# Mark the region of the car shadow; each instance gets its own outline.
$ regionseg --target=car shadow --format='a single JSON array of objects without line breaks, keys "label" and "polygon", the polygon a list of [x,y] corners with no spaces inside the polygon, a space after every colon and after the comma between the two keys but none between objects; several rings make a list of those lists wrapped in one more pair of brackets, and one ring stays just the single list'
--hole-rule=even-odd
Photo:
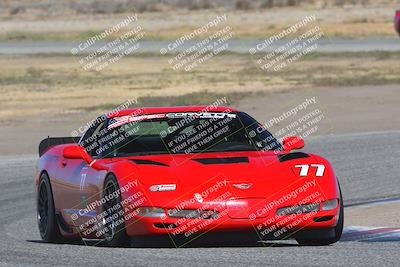
[{"label": "car shadow", "polygon": [[[228,248],[245,247],[298,247],[299,245],[295,243],[284,242],[264,241],[258,241],[260,242],[244,243],[226,243],[196,242],[189,242],[185,244],[167,243],[163,243],[141,244],[137,244],[133,242],[124,248],[219,248],[224,247]],[[52,243],[48,243],[42,240],[26,240],[27,242],[34,243],[47,244],[51,245],[53,244],[62,245],[83,246],[87,246],[102,247],[107,248],[107,246],[103,244],[99,241],[85,240]]]}]

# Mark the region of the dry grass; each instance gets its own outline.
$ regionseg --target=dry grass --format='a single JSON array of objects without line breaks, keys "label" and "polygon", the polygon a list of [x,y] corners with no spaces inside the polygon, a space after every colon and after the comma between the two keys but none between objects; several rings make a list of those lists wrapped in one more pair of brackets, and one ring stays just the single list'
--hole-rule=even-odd
[{"label": "dry grass", "polygon": [[53,14],[77,13],[92,14],[111,14],[128,12],[134,10],[141,13],[146,12],[160,12],[168,10],[194,10],[218,8],[223,8],[231,10],[268,9],[275,7],[310,7],[314,8],[338,6],[340,7],[347,6],[362,6],[367,7],[383,5],[391,5],[399,3],[395,0],[295,0],[196,0],[165,0],[161,1],[157,0],[116,0],[112,1],[106,0],[60,0],[56,1],[40,0],[33,1],[17,0],[10,1],[8,0],[0,0],[0,6],[2,6],[0,13],[15,15],[27,13],[38,13],[50,15]]},{"label": "dry grass", "polygon": [[265,72],[260,70],[249,56],[241,55],[222,55],[208,61],[191,72],[175,71],[167,64],[168,57],[149,56],[125,58],[100,72],[87,72],[82,70],[76,60],[70,57],[59,56],[39,57],[0,57],[0,100],[1,104],[0,121],[22,120],[38,116],[48,116],[68,114],[84,114],[92,112],[93,116],[111,105],[116,105],[132,98],[142,97],[137,105],[182,104],[203,104],[221,96],[226,96],[233,102],[243,98],[246,94],[271,92],[301,87],[321,86],[331,86],[400,83],[400,78],[397,71],[400,67],[400,53],[381,53],[351,54],[317,55],[307,57],[279,72]]},{"label": "dry grass", "polygon": [[[138,23],[146,33],[146,38],[153,39],[174,39],[191,32],[217,16],[226,13],[228,18],[225,24],[231,26],[235,33],[235,38],[265,38],[282,30],[297,22],[306,16],[314,14],[317,16],[317,23],[324,31],[327,37],[337,37],[356,38],[386,36],[396,36],[393,26],[393,18],[396,5],[383,5],[382,6],[366,7],[362,6],[352,7],[342,7],[330,6],[326,8],[305,7],[293,8],[288,7],[256,10],[252,9],[248,10],[215,9],[205,10],[169,10],[161,12],[140,13]],[[86,39],[116,24],[125,18],[129,13],[113,14],[96,14],[92,15],[82,14],[60,14],[49,16],[26,13],[15,16],[0,17],[3,27],[0,27],[0,40],[20,39],[35,40],[67,40]]]}]

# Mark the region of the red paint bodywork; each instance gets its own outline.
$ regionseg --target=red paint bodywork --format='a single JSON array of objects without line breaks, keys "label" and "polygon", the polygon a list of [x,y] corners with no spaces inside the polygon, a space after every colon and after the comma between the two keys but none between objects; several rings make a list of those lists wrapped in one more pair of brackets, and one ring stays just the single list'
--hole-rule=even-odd
[{"label": "red paint bodywork", "polygon": [[[67,237],[75,237],[96,238],[91,234],[84,234],[85,227],[79,227],[89,221],[93,214],[101,214],[101,205],[96,206],[89,214],[84,212],[86,202],[100,201],[106,176],[111,173],[117,178],[120,187],[130,187],[122,195],[122,200],[133,199],[138,201],[133,207],[160,207],[166,209],[173,209],[185,203],[184,209],[219,210],[221,215],[217,220],[212,220],[196,229],[196,233],[227,231],[254,231],[256,227],[266,228],[276,223],[276,209],[293,205],[315,193],[318,197],[309,200],[306,204],[339,198],[338,182],[331,165],[327,160],[317,155],[280,162],[277,155],[287,154],[287,151],[276,152],[270,151],[229,152],[192,154],[137,156],[122,158],[109,158],[96,160],[97,167],[89,165],[84,159],[67,159],[63,157],[64,149],[71,147],[71,144],[52,146],[39,158],[38,167],[37,184],[41,173],[46,172],[49,176],[53,193],[56,211],[60,213],[64,221],[73,231],[69,233],[61,229],[62,234]],[[182,224],[182,220],[168,216],[164,219],[143,217],[134,214],[128,203],[123,203],[127,217],[125,221],[126,231],[129,236],[161,234],[175,235],[176,229],[155,227],[156,224]],[[280,228],[290,227],[293,232],[303,229],[330,228],[336,226],[341,202],[336,209],[328,211],[320,211],[314,214],[295,215],[296,224],[289,225],[293,221],[279,223]],[[248,163],[205,165],[194,160],[200,158],[229,158],[232,157],[248,157]],[[306,177],[300,177],[298,168],[293,167],[301,164],[324,164],[325,170],[323,177],[317,177],[313,171]],[[165,112],[199,112],[206,107],[175,107],[173,108],[143,108],[139,113],[150,114]],[[158,184],[176,184],[176,191],[150,192],[150,186]],[[162,164],[158,165],[135,164],[132,159],[150,160]],[[108,116],[109,118],[131,114],[139,110],[129,109]],[[202,202],[193,201],[194,195],[205,191],[209,192]],[[315,222],[313,218],[332,215],[333,219],[322,222]],[[298,189],[308,183],[316,184],[305,192],[299,192]],[[74,209],[80,211],[81,216],[73,221],[71,213]],[[251,188],[245,189],[237,188],[233,184],[250,184]],[[225,107],[209,108],[209,111],[227,111]],[[295,190],[299,196],[295,198],[287,197]],[[221,185],[217,190],[210,192],[210,188],[217,184]],[[265,208],[272,203],[279,203],[270,208]]]},{"label": "red paint bodywork", "polygon": [[395,16],[394,21],[394,25],[396,30],[399,35],[400,35],[400,10],[397,10]]}]

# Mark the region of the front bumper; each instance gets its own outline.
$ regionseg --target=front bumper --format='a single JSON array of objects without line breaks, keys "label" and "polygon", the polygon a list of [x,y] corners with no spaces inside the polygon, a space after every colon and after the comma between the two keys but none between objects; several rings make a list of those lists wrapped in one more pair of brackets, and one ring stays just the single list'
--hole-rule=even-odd
[{"label": "front bumper", "polygon": [[167,215],[166,217],[160,218],[137,216],[133,216],[125,222],[126,231],[129,236],[160,235],[167,235],[171,238],[183,238],[192,239],[199,235],[207,233],[232,232],[248,232],[256,233],[260,239],[284,239],[289,238],[301,230],[318,229],[331,229],[337,225],[341,202],[334,210],[313,212],[302,214],[296,214],[281,216],[276,215],[277,209],[272,210],[267,214],[260,217],[252,218],[232,218],[232,214],[226,208],[218,210],[219,214],[218,218],[211,217],[206,219],[200,218],[173,218]]}]

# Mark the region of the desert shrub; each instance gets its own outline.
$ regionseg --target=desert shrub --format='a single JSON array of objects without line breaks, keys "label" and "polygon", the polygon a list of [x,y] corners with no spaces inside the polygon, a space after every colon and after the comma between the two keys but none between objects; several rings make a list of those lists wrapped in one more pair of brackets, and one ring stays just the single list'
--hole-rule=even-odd
[{"label": "desert shrub", "polygon": [[260,5],[261,8],[270,8],[274,7],[274,0],[264,0]]},{"label": "desert shrub", "polygon": [[9,15],[14,15],[25,12],[26,8],[21,6],[17,6],[17,7],[12,8],[9,13],[11,14]]},{"label": "desert shrub", "polygon": [[251,4],[249,0],[237,0],[235,3],[235,8],[238,10],[247,10],[251,8]]},{"label": "desert shrub", "polygon": [[191,1],[187,1],[188,3],[188,7],[186,7],[190,10],[197,10],[206,9],[210,9],[214,7],[216,7],[215,6],[211,0],[193,0]]}]

